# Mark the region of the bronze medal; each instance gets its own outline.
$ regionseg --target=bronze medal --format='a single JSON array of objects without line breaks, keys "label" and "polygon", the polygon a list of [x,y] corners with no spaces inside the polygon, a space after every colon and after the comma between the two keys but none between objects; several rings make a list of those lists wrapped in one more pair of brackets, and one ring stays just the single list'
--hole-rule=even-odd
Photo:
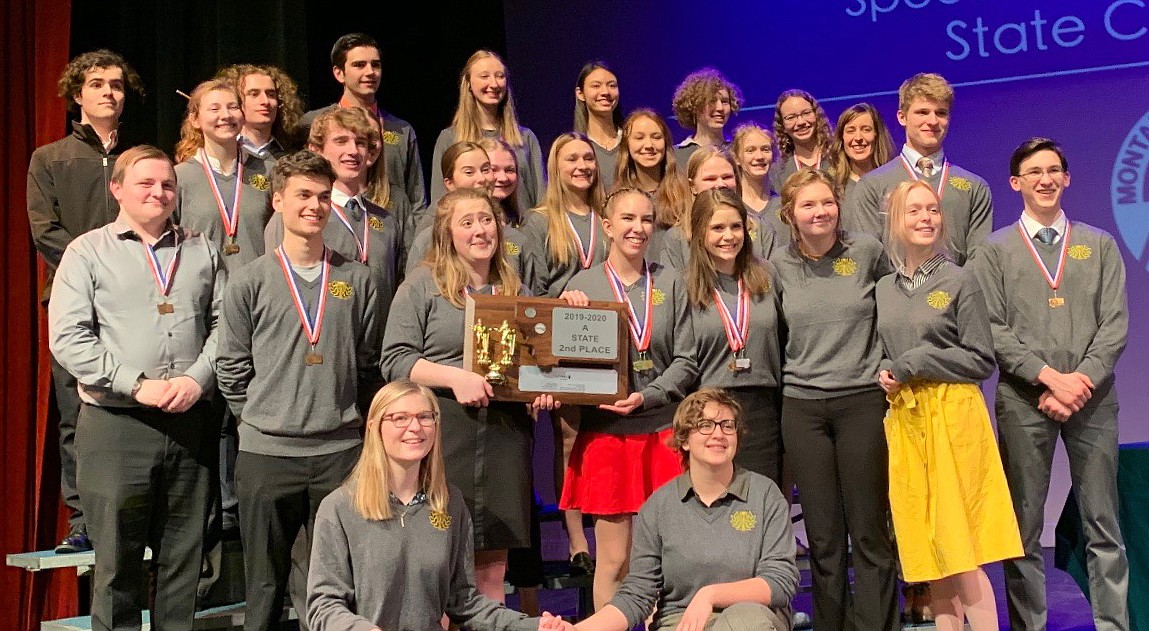
[{"label": "bronze medal", "polygon": [[240,246],[233,242],[224,245],[223,251],[225,255],[232,255],[236,254],[240,252]]},{"label": "bronze medal", "polygon": [[1055,296],[1048,299],[1048,303],[1051,308],[1059,308],[1065,306],[1065,299],[1059,296]]},{"label": "bronze medal", "polygon": [[305,364],[309,366],[319,365],[323,364],[324,359],[322,354],[314,351],[307,353],[305,360]]},{"label": "bronze medal", "polygon": [[170,314],[174,313],[174,306],[170,303],[164,302],[157,305],[157,310],[160,315]]}]

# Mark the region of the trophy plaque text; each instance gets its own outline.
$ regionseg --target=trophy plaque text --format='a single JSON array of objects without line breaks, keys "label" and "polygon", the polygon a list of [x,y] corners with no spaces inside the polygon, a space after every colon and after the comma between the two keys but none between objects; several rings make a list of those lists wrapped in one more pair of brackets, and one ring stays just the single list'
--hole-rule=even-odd
[{"label": "trophy plaque text", "polygon": [[483,376],[493,387],[495,400],[531,402],[540,394],[550,394],[565,404],[595,405],[615,402],[628,396],[629,346],[625,307],[621,303],[593,301],[589,307],[570,307],[563,299],[478,295],[469,295],[466,301],[464,367]]}]

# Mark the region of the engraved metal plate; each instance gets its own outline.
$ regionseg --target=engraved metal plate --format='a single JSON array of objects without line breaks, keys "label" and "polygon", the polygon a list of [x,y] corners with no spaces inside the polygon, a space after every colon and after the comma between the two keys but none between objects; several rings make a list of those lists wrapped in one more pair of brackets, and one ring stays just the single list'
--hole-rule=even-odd
[{"label": "engraved metal plate", "polygon": [[615,359],[619,356],[618,341],[618,316],[617,311],[586,308],[554,308],[552,326],[552,354],[558,357],[578,359]]}]

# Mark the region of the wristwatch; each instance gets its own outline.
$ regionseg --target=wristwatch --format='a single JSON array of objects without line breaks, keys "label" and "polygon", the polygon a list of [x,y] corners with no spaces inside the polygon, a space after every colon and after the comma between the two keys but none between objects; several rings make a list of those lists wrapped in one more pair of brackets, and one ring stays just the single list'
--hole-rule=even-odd
[{"label": "wristwatch", "polygon": [[137,379],[129,395],[134,399],[140,390],[145,379],[146,378],[142,375],[137,378]]}]

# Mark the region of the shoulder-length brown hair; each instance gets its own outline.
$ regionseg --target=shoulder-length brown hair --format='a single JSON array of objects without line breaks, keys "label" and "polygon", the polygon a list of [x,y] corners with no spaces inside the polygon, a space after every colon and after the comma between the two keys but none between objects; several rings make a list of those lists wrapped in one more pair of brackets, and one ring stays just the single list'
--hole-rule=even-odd
[{"label": "shoulder-length brown hair", "polygon": [[[497,204],[501,213],[500,219],[515,227],[519,226],[522,222],[519,212],[518,197],[519,184],[516,179],[516,184],[509,196],[501,200],[497,200]],[[517,154],[507,142],[498,138],[483,138],[478,144],[487,154],[489,159],[494,151],[503,151],[509,154],[514,162],[517,174],[519,167]]]},{"label": "shoulder-length brown hair", "polygon": [[470,74],[473,65],[483,59],[494,58],[502,64],[507,75],[507,81],[502,102],[498,105],[496,120],[498,136],[514,147],[522,147],[524,142],[517,116],[509,79],[509,71],[505,62],[500,56],[490,50],[478,50],[469,57],[464,66],[460,75],[458,102],[451,126],[456,141],[464,141],[477,142],[484,136],[479,121],[479,105],[471,91]]},{"label": "shoulder-length brown hair", "polygon": [[799,192],[809,186],[818,183],[825,184],[830,190],[839,205],[836,232],[839,239],[846,240],[844,231],[841,227],[841,218],[840,195],[831,176],[822,171],[811,168],[802,168],[787,179],[782,187],[780,216],[783,222],[790,227],[791,247],[795,247],[800,254],[808,258],[814,258],[806,248],[795,219],[795,211],[796,197]]},{"label": "shoulder-length brown hair", "polygon": [[[546,216],[548,225],[547,243],[551,260],[562,265],[567,265],[577,256],[574,231],[567,222],[566,213],[571,206],[576,194],[563,182],[559,172],[558,156],[563,147],[572,142],[579,141],[585,142],[593,151],[593,146],[585,135],[574,132],[568,132],[560,135],[552,144],[547,159],[547,187],[543,205],[533,210]],[[596,176],[586,195],[585,201],[590,208],[595,220],[601,220],[605,198],[602,188],[600,175],[596,170]]]},{"label": "shoulder-length brown hair", "polygon": [[285,146],[295,142],[299,121],[303,113],[302,101],[299,96],[297,84],[286,72],[275,66],[269,65],[238,64],[220,68],[215,78],[227,81],[235,86],[240,93],[241,103],[244,95],[246,78],[252,75],[261,74],[271,78],[277,92],[278,108],[277,115],[272,125],[272,136]]},{"label": "shoulder-length brown hair", "polygon": [[185,116],[181,124],[180,133],[181,137],[175,148],[175,159],[177,163],[183,162],[194,156],[205,144],[203,131],[193,126],[192,122],[198,115],[201,102],[208,93],[216,91],[222,91],[227,92],[235,96],[237,103],[242,104],[242,98],[235,86],[228,82],[220,79],[212,79],[199,84],[189,95]]},{"label": "shoulder-length brown hair", "polygon": [[[351,493],[351,502],[356,512],[365,519],[373,521],[389,520],[393,517],[390,499],[390,468],[388,464],[389,455],[384,446],[379,427],[388,408],[401,399],[412,394],[421,395],[438,419],[440,411],[437,399],[428,388],[407,379],[398,379],[387,384],[375,394],[368,411],[363,446],[359,460],[344,484],[343,491]],[[445,512],[449,498],[449,491],[442,454],[440,423],[428,432],[435,436],[429,453],[421,460],[419,472],[419,487],[427,496],[428,507],[434,511]]]},{"label": "shoulder-length brown hair", "polygon": [[770,288],[769,279],[763,262],[754,255],[750,236],[752,229],[745,206],[734,189],[718,188],[701,192],[695,199],[691,212],[691,234],[689,238],[690,256],[686,273],[688,300],[693,307],[704,310],[713,303],[717,272],[706,246],[706,238],[711,220],[716,211],[722,208],[734,209],[743,223],[744,237],[742,247],[735,258],[734,275],[743,281],[744,285],[755,298],[762,298]]},{"label": "shoulder-length brown hair", "polygon": [[659,168],[659,185],[653,195],[656,215],[656,225],[665,229],[677,224],[690,199],[689,189],[678,169],[671,132],[665,120],[653,110],[645,108],[633,110],[623,122],[623,146],[618,157],[613,188],[617,190],[623,188],[638,187],[637,174],[637,165],[630,154],[627,140],[633,132],[633,128],[639,119],[646,118],[654,122],[659,128],[665,140],[664,158]]},{"label": "shoulder-length brown hair", "polygon": [[686,177],[691,194],[690,203],[684,206],[684,213],[680,216],[678,224],[683,231],[685,236],[689,239],[692,233],[691,209],[696,197],[693,192],[694,188],[694,182],[702,165],[709,160],[716,157],[725,161],[730,165],[735,177],[735,191],[741,191],[741,181],[739,169],[736,161],[730,151],[720,146],[710,146],[699,148],[693,152],[688,160]]},{"label": "shoulder-length brown hair", "polygon": [[497,242],[492,258],[488,281],[495,286],[495,294],[513,296],[519,295],[521,284],[517,272],[507,261],[504,246],[504,227],[498,216],[497,204],[481,189],[459,188],[444,195],[437,204],[432,230],[432,243],[426,262],[431,268],[436,286],[441,295],[457,308],[465,308],[464,290],[468,283],[471,272],[455,250],[452,235],[451,218],[457,203],[466,200],[481,200],[487,204],[496,220]]},{"label": "shoulder-length brown hair", "polygon": [[872,168],[876,168],[887,163],[895,156],[892,138],[884,121],[874,106],[868,103],[858,103],[848,108],[840,115],[836,126],[832,148],[834,164],[834,178],[840,191],[844,191],[852,172],[850,160],[847,154],[844,139],[845,127],[863,114],[869,114],[873,120],[875,137],[871,156]]}]

